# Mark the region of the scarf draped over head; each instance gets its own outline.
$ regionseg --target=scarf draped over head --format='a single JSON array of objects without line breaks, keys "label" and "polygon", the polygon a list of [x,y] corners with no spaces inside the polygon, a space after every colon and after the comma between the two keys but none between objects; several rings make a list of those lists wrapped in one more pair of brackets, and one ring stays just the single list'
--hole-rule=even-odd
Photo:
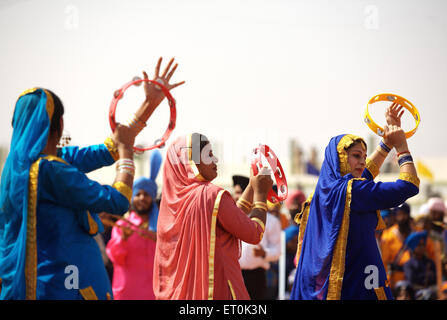
[{"label": "scarf draped over head", "polygon": [[299,243],[297,255],[298,259],[297,270],[291,299],[340,299],[342,282],[343,278],[347,236],[348,235],[351,192],[353,177],[347,159],[347,150],[355,141],[360,141],[366,145],[362,138],[348,134],[337,136],[331,139],[325,150],[325,157],[319,178],[309,206],[305,204],[302,212],[307,214],[301,218],[300,232],[304,230],[304,234],[299,234],[303,242]]},{"label": "scarf draped over head", "polygon": [[221,197],[224,191],[203,178],[200,174],[197,166],[193,159],[199,159],[194,154],[192,134],[175,140],[167,151],[167,155],[163,169],[163,188],[157,230],[157,243],[154,266],[154,293],[158,299],[212,299],[214,287],[214,255],[216,231],[217,214]]},{"label": "scarf draped over head", "polygon": [[156,202],[158,187],[156,183],[156,179],[158,175],[162,161],[162,157],[160,152],[157,148],[151,152],[150,157],[150,178],[141,177],[136,180],[133,185],[133,192],[132,199],[140,190],[144,190],[152,199],[152,203],[151,208],[149,214],[149,230],[155,232],[157,229],[157,225],[159,210],[158,206]]},{"label": "scarf draped over head", "polygon": [[[32,252],[29,241],[32,237],[33,223],[35,223],[35,213],[37,198],[37,186],[30,184],[30,175],[35,174],[33,163],[37,160],[47,144],[52,116],[54,112],[54,105],[52,95],[46,90],[37,88],[25,91],[16,102],[13,118],[13,131],[9,154],[2,171],[0,193],[0,277],[3,283],[0,299],[26,299],[26,278],[32,270],[27,267],[27,251]],[[29,218],[30,213],[34,218]]]}]

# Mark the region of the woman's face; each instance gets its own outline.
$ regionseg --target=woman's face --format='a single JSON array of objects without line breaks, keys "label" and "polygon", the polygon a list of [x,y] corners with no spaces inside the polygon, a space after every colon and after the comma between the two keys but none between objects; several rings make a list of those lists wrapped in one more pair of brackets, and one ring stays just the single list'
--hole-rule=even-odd
[{"label": "woman's face", "polygon": [[201,158],[200,164],[197,164],[197,167],[200,173],[207,181],[211,181],[215,179],[218,175],[217,170],[217,166],[216,164],[218,161],[217,157],[214,156],[211,146],[211,143],[208,143],[203,149],[201,152]]},{"label": "woman's face", "polygon": [[361,142],[355,142],[347,151],[348,156],[347,160],[349,165],[351,169],[351,174],[352,174],[354,178],[360,178],[366,166],[366,150],[364,146]]}]

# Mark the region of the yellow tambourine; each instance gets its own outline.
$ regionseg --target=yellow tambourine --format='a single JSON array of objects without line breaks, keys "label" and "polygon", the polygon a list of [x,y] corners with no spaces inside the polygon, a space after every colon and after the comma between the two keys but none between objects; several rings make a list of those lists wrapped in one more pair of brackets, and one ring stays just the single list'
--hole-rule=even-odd
[{"label": "yellow tambourine", "polygon": [[404,98],[395,94],[385,93],[374,96],[370,99],[367,105],[365,113],[364,121],[372,131],[382,137],[384,133],[384,128],[379,126],[374,122],[369,113],[368,109],[371,104],[381,101],[387,101],[399,104],[409,111],[415,119],[415,126],[412,130],[405,133],[407,139],[411,137],[416,131],[419,125],[420,121],[420,116],[419,112],[415,106],[411,102]]}]

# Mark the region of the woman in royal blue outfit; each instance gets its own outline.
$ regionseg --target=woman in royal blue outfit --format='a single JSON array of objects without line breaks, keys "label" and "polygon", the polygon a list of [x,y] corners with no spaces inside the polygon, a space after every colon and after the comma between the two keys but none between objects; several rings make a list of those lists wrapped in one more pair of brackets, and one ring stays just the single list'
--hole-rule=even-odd
[{"label": "woman in royal blue outfit", "polygon": [[[325,157],[315,191],[307,200],[301,213],[296,220],[300,225],[297,255],[298,263],[291,298],[296,300],[381,299],[392,299],[391,291],[388,285],[386,274],[375,238],[375,230],[384,227],[379,210],[397,206],[418,193],[419,180],[409,153],[405,135],[402,129],[394,125],[385,126],[384,139],[368,160],[366,157],[366,144],[362,138],[352,135],[340,135],[331,139],[325,151]],[[374,178],[378,175],[379,169],[391,147],[395,147],[398,153],[404,153],[400,162],[400,176],[395,182],[374,182]]]},{"label": "woman in royal blue outfit", "polygon": [[[63,106],[59,98],[49,90],[36,88],[25,91],[17,100],[12,121],[13,131],[10,149],[1,177],[0,210],[0,299],[112,299],[112,289],[94,235],[104,230],[97,213],[104,211],[123,215],[128,209],[132,193],[133,173],[133,146],[135,137],[164,97],[163,93],[147,82],[145,87],[146,99],[136,113],[131,126],[118,125],[112,136],[106,139],[105,143],[80,149],[76,147],[56,148],[63,131]],[[89,179],[85,173],[113,164],[118,159],[116,177],[112,186],[102,185]],[[180,84],[170,85],[168,82],[176,67],[168,73],[172,60],[162,76],[158,76],[161,58],[156,69],[156,79],[163,81],[169,90]]]}]

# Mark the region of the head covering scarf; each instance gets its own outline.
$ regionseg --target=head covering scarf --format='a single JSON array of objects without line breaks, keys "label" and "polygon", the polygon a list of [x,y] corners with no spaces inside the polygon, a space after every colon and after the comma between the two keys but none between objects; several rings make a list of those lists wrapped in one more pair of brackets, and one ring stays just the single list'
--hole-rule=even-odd
[{"label": "head covering scarf", "polygon": [[37,160],[47,143],[51,120],[54,110],[52,95],[44,89],[31,89],[26,91],[21,95],[16,103],[13,118],[13,131],[9,154],[5,163],[1,178],[0,205],[0,277],[3,283],[0,299],[26,299],[26,275],[30,270],[26,270],[28,230],[32,229],[29,224],[33,223],[33,219],[28,219],[28,214],[32,209],[33,193],[28,190],[34,186],[29,185],[32,164]]},{"label": "head covering scarf", "polygon": [[429,199],[427,204],[430,211],[437,211],[444,212],[445,214],[446,209],[444,201],[440,198],[436,197],[433,197]]},{"label": "head covering scarf", "polygon": [[357,141],[361,141],[366,145],[362,138],[350,134],[337,136],[331,139],[325,150],[325,157],[317,184],[310,205],[302,243],[299,247],[297,269],[291,298],[300,300],[325,299],[340,299],[344,268],[344,263],[347,237],[349,225],[349,215],[353,177],[347,161],[347,148]]},{"label": "head covering scarf", "polygon": [[395,214],[396,213],[399,211],[402,211],[409,215],[410,215],[411,211],[411,208],[409,204],[405,203],[402,204],[397,207],[396,206],[393,210]]},{"label": "head covering scarf", "polygon": [[144,190],[152,199],[152,203],[151,208],[149,214],[149,222],[148,229],[155,232],[157,229],[157,225],[159,210],[156,200],[158,188],[156,181],[162,161],[162,157],[159,150],[156,149],[151,152],[150,157],[150,178],[141,177],[136,180],[133,185],[133,193],[132,198],[136,196],[136,195],[140,190]]},{"label": "head covering scarf", "polygon": [[294,203],[296,201],[302,204],[303,203],[305,202],[306,198],[305,194],[300,190],[290,190],[287,198],[285,201],[286,206],[289,210]]},{"label": "head covering scarf", "polygon": [[407,237],[405,241],[405,245],[412,251],[417,247],[422,239],[425,240],[427,239],[427,235],[428,235],[427,231],[421,231],[419,232],[413,232]]},{"label": "head covering scarf", "polygon": [[168,150],[163,170],[163,190],[157,229],[157,244],[154,265],[154,292],[157,299],[196,299],[201,300],[213,298],[214,278],[214,258],[215,232],[218,207],[215,209],[215,203],[219,203],[223,190],[202,178],[193,159],[192,135],[188,135],[175,140]]}]

